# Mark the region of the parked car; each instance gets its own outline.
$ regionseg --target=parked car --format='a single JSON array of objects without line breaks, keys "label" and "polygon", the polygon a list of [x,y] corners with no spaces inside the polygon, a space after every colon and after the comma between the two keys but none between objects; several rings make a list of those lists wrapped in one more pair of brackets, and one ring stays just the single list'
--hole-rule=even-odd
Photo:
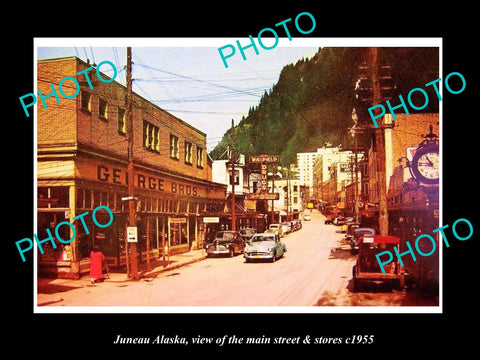
[{"label": "parked car", "polygon": [[359,248],[358,245],[359,238],[365,235],[374,235],[376,234],[375,229],[371,228],[358,228],[354,230],[353,231],[353,235],[351,239],[351,253],[353,254],[357,253]]},{"label": "parked car", "polygon": [[290,222],[282,222],[281,225],[282,226],[282,230],[283,234],[287,234],[291,232],[292,230],[290,224]]},{"label": "parked car", "polygon": [[268,260],[272,262],[275,262],[277,258],[283,257],[286,251],[286,246],[282,243],[278,234],[269,232],[267,233],[263,233],[255,234],[247,244],[245,248],[244,255],[246,262],[250,262],[256,260]]},{"label": "parked car", "polygon": [[350,224],[355,224],[353,223],[358,224],[352,219],[354,218],[347,218],[345,224],[342,225],[341,230],[342,233],[346,233],[348,228]]},{"label": "parked car", "polygon": [[401,290],[404,286],[404,271],[398,260],[393,260],[384,267],[383,272],[375,256],[381,251],[389,251],[393,253],[395,247],[398,253],[399,247],[399,238],[393,236],[371,235],[366,235],[359,237],[359,254],[355,264],[352,269],[353,281],[353,292],[360,291],[360,286],[369,283],[389,283]]},{"label": "parked car", "polygon": [[302,227],[302,223],[300,219],[296,219],[295,221],[294,219],[294,227],[295,231],[300,230]]},{"label": "parked car", "polygon": [[351,222],[347,224],[347,228],[346,232],[345,237],[347,240],[351,240],[352,239],[354,234],[354,230],[360,228],[361,226],[359,223],[355,222]]},{"label": "parked car", "polygon": [[307,214],[305,214],[303,218],[305,222],[306,221],[311,221],[311,215]]},{"label": "parked car", "polygon": [[268,229],[267,232],[276,233],[281,237],[283,236],[283,226],[282,228],[281,224],[270,224]]},{"label": "parked car", "polygon": [[254,228],[245,228],[239,230],[240,235],[241,235],[245,242],[249,240],[250,240],[251,237],[256,233],[256,229]]},{"label": "parked car", "polygon": [[207,256],[227,255],[228,256],[233,257],[234,255],[243,253],[245,246],[245,242],[241,235],[239,231],[221,231],[217,232],[214,240],[210,243],[206,245]]},{"label": "parked car", "polygon": [[333,216],[331,215],[326,215],[325,222],[323,223],[328,224],[333,224]]}]

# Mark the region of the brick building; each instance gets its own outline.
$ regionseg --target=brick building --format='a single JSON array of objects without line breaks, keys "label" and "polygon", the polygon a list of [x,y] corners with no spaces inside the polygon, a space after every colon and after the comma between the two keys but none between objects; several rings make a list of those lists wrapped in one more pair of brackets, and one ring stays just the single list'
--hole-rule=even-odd
[{"label": "brick building", "polygon": [[[397,120],[393,122],[393,126],[384,129],[385,143],[385,163],[389,235],[397,236],[401,239],[400,248],[401,253],[408,250],[406,243],[414,244],[417,237],[421,234],[431,234],[439,225],[439,189],[438,184],[433,185],[423,184],[415,180],[412,176],[408,165],[419,144],[425,139],[422,135],[426,135],[430,130],[430,125],[434,134],[439,135],[439,113],[414,113],[410,114],[396,114]],[[377,163],[378,155],[373,146],[368,151],[368,163],[369,185],[368,198],[361,212],[361,221],[363,225],[379,229],[378,222],[379,200]],[[414,261],[409,257],[403,257],[407,271],[411,274],[421,287],[430,287],[438,290],[439,265],[438,252],[428,257],[419,257],[418,261]],[[389,115],[385,115],[385,124],[391,124],[393,118]],[[437,250],[439,245],[438,233],[432,235],[436,239]]]},{"label": "brick building", "polygon": [[[52,93],[51,83],[61,101],[52,96],[45,98],[46,110],[39,100],[37,127],[37,233],[39,239],[47,238],[46,228],[53,230],[61,221],[70,221],[78,215],[94,209],[100,205],[107,206],[114,215],[113,223],[107,228],[96,227],[90,217],[84,217],[90,232],[85,231],[78,218],[75,222],[76,237],[68,246],[57,242],[57,249],[44,242],[44,254],[38,253],[38,266],[39,274],[76,278],[89,270],[89,257],[92,246],[100,245],[111,267],[125,265],[127,244],[125,237],[129,204],[121,199],[127,196],[127,145],[125,112],[126,88],[103,73],[100,81],[95,70],[82,72],[92,66],[75,57],[39,60],[37,66],[38,88],[45,96]],[[224,210],[226,186],[212,182],[211,161],[206,152],[206,134],[133,93],[133,132],[134,184],[136,201],[138,236],[138,248],[141,258],[160,256],[165,252],[178,253],[202,246],[205,229],[202,217]],[[59,235],[64,239],[71,239],[68,227],[61,227]],[[60,96],[59,83],[66,77],[77,79],[78,87],[73,79],[66,79],[62,85],[63,92],[68,98]],[[98,210],[97,219],[109,214]]]}]

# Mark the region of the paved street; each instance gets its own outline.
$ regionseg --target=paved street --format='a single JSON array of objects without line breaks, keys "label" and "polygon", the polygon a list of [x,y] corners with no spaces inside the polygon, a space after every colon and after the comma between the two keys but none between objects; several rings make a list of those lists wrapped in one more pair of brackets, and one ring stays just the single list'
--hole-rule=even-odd
[{"label": "paved street", "polygon": [[436,305],[435,301],[422,299],[414,294],[404,291],[378,291],[352,294],[350,282],[355,256],[350,254],[347,244],[342,241],[345,235],[338,232],[340,228],[332,225],[324,225],[323,216],[316,211],[312,211],[312,221],[303,221],[303,228],[282,238],[287,247],[286,256],[274,262],[246,263],[242,255],[231,258],[209,258],[168,271],[162,272],[136,282],[130,281],[121,282],[108,280],[99,284],[67,288],[59,294],[49,294],[39,293],[38,301],[49,306],[291,306],[362,306]]}]

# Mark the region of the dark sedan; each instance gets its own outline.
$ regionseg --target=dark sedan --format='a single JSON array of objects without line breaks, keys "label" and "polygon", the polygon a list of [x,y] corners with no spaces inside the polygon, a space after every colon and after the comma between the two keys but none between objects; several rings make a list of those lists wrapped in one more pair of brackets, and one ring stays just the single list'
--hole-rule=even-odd
[{"label": "dark sedan", "polygon": [[224,255],[232,257],[235,255],[243,253],[245,246],[245,242],[241,235],[238,231],[219,231],[216,235],[214,240],[210,243],[206,245],[207,256],[211,257],[212,256]]}]

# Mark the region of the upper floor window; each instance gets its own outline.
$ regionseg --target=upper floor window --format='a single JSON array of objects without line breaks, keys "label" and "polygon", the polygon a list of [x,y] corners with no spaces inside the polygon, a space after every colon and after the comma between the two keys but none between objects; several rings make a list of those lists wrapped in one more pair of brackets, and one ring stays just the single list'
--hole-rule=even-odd
[{"label": "upper floor window", "polygon": [[193,152],[192,148],[193,144],[187,141],[185,141],[185,159],[184,157],[185,164],[192,165],[193,157]]},{"label": "upper floor window", "polygon": [[90,114],[91,114],[91,104],[92,96],[90,93],[83,91],[81,93],[81,110]]},{"label": "upper floor window", "polygon": [[197,146],[197,167],[199,168],[203,168],[203,148]]},{"label": "upper floor window", "polygon": [[126,133],[126,125],[125,110],[121,108],[118,108],[118,132],[123,135],[127,134]]},{"label": "upper floor window", "polygon": [[108,104],[105,100],[101,99],[99,99],[99,115],[100,119],[107,120],[108,118]]},{"label": "upper floor window", "polygon": [[143,124],[143,147],[151,151],[159,152],[159,127],[156,126],[148,122],[144,121]]},{"label": "upper floor window", "polygon": [[170,157],[173,159],[179,159],[179,138],[176,136],[172,134],[170,134]]}]

